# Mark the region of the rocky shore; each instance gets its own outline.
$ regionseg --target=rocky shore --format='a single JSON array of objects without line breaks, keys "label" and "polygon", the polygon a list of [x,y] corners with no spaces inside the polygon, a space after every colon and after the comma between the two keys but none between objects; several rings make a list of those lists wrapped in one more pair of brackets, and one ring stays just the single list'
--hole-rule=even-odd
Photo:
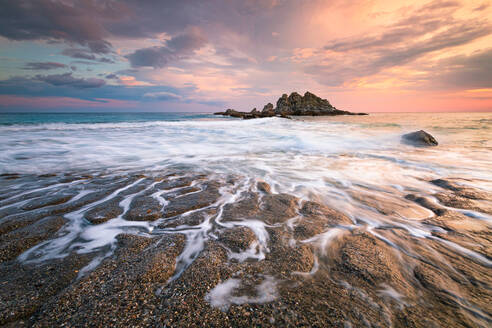
[{"label": "rocky shore", "polygon": [[[390,224],[372,228],[323,203],[303,200],[293,195],[274,192],[266,182],[234,176],[220,177],[188,172],[113,175],[97,174],[58,174],[42,176],[11,174],[0,177],[0,185],[4,191],[0,197],[0,325],[11,327],[94,326],[103,327],[188,327],[203,326],[226,327],[277,326],[386,327],[487,327],[492,323],[492,282],[490,271],[492,264],[492,238],[489,221],[467,215],[466,210],[492,216],[492,195],[458,179],[428,180],[428,186],[437,190],[432,197],[411,193],[404,198],[405,208],[361,193],[354,193],[352,197],[381,213],[421,213],[422,227],[429,227],[429,235]],[[35,189],[14,187],[28,184],[38,180],[39,186]],[[83,230],[70,242],[70,233]]]},{"label": "rocky shore", "polygon": [[239,118],[248,119],[271,117],[280,117],[287,118],[290,116],[324,116],[347,115],[368,115],[365,113],[356,113],[340,110],[331,105],[329,101],[321,98],[309,92],[307,92],[302,96],[296,92],[292,92],[290,95],[284,94],[279,98],[274,109],[273,104],[269,103],[263,107],[262,111],[259,111],[255,108],[249,112],[242,112],[231,109],[227,109],[226,111],[214,113],[216,115],[221,115]]}]

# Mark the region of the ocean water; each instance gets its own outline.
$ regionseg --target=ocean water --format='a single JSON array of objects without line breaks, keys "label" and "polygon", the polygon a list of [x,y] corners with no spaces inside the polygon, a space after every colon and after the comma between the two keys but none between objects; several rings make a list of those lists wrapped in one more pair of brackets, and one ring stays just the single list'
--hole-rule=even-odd
[{"label": "ocean water", "polygon": [[[127,221],[123,218],[134,198],[147,193],[165,208],[167,203],[165,191],[153,191],[157,182],[148,182],[143,178],[117,182],[118,189],[96,201],[64,215],[68,223],[56,238],[42,243],[20,255],[19,261],[38,262],[68,256],[73,250],[82,253],[101,253],[81,274],[93,269],[114,250],[117,235],[123,233],[150,235],[181,233],[187,236],[187,245],[177,260],[176,278],[190,265],[216,230],[239,225],[249,227],[257,237],[256,248],[229,255],[239,261],[247,259],[263,260],[268,249],[268,232],[264,223],[257,220],[244,220],[233,224],[222,221],[220,216],[225,205],[238,201],[249,188],[254,189],[257,181],[264,181],[270,184],[274,193],[289,193],[303,200],[312,200],[325,204],[346,214],[353,222],[353,226],[332,228],[310,239],[296,242],[313,243],[323,258],[330,242],[354,227],[362,227],[398,251],[418,257],[408,240],[432,240],[441,243],[451,250],[488,268],[492,267],[492,260],[474,250],[434,236],[435,227],[421,222],[435,215],[431,211],[405,198],[408,193],[433,199],[432,195],[442,189],[428,181],[440,178],[452,179],[487,192],[492,192],[492,113],[380,113],[367,116],[347,116],[285,119],[271,118],[248,120],[219,117],[208,114],[176,113],[134,113],[130,114],[0,114],[0,174],[18,174],[26,178],[4,182],[4,194],[0,200],[0,223],[17,215],[17,208],[25,207],[28,201],[69,188],[77,195],[69,201],[74,202],[96,191],[92,183],[82,181],[64,182],[59,178],[68,175],[115,176],[117,180],[124,175],[163,175],[177,173],[179,177],[199,174],[223,183],[220,199],[212,205],[220,209],[216,217],[208,217],[201,225],[166,229],[157,227],[165,218],[150,222]],[[122,195],[122,214],[102,224],[89,224],[83,217],[92,208]],[[440,142],[438,147],[418,148],[400,143],[402,134],[422,129],[430,133]],[[492,224],[492,215],[483,212],[454,208],[469,217]],[[219,288],[209,301],[227,309],[228,303],[220,299],[224,291]],[[237,281],[231,280],[224,290],[237,288]],[[398,296],[389,286],[385,293]],[[131,192],[135,187],[146,183],[139,191]],[[234,185],[228,184],[230,177],[234,177]],[[47,180],[38,176],[52,174]],[[297,217],[285,224],[295,224]],[[201,186],[198,181],[191,186]]]},{"label": "ocean water", "polygon": [[[415,209],[413,218],[409,213],[399,213],[398,217],[383,215],[357,200],[363,195],[374,197],[374,204],[388,202],[403,207],[416,207],[402,197],[409,193],[431,194],[439,189],[429,184],[429,180],[440,178],[459,178],[485,190],[492,191],[492,113],[380,113],[367,116],[347,116],[287,119],[273,118],[246,120],[219,117],[208,114],[178,113],[133,113],[129,114],[0,114],[0,173],[37,174],[100,174],[193,172],[218,176],[235,175],[250,181],[265,181],[271,185],[274,192],[285,192],[303,198],[322,202],[344,212],[355,220],[361,220],[374,224],[395,220],[406,222],[428,216],[428,210]],[[424,128],[440,142],[438,147],[418,148],[400,143],[401,134]],[[33,181],[30,188],[35,189],[37,182]]]},{"label": "ocean water", "polygon": [[[353,216],[362,212],[351,192],[370,192],[401,203],[401,196],[410,191],[432,192],[427,181],[443,177],[473,180],[474,186],[492,190],[492,113],[388,113],[365,116],[348,116],[286,119],[270,118],[251,120],[218,117],[209,114],[175,113],[134,113],[130,114],[0,114],[0,173],[41,174],[83,173],[88,174],[132,172],[167,172],[186,171],[220,175],[234,174],[249,179],[267,181],[275,192],[287,192],[306,199],[315,198]],[[439,147],[419,148],[401,144],[401,134],[424,128],[439,141]]]},{"label": "ocean water", "polygon": [[[245,174],[278,183],[278,189],[303,187],[302,181],[321,184],[322,179],[339,179],[344,183],[353,183],[358,180],[375,184],[411,182],[411,177],[454,175],[490,179],[492,140],[492,113],[395,114],[388,113],[365,116],[346,116],[287,120],[279,118],[244,120],[218,117],[209,114],[177,113],[81,114],[0,114],[0,173],[60,173],[68,171],[125,170],[160,170],[173,167],[182,167],[219,172],[232,172]],[[403,133],[424,128],[436,137],[440,144],[437,148],[416,148],[400,144],[400,137]]]}]

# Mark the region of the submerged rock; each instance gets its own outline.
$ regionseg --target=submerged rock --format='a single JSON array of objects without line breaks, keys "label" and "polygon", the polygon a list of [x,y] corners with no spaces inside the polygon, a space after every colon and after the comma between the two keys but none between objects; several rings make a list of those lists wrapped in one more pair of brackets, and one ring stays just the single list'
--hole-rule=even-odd
[{"label": "submerged rock", "polygon": [[436,146],[439,144],[438,143],[434,137],[428,133],[423,130],[419,130],[421,131],[417,131],[403,135],[402,138],[402,142],[408,144],[416,146]]},{"label": "submerged rock", "polygon": [[275,107],[270,103],[264,106],[263,110],[260,112],[255,108],[249,113],[236,111],[232,109],[228,109],[224,112],[218,112],[214,114],[248,119],[266,117],[273,117],[275,116],[287,118],[290,116],[323,116],[346,115],[368,115],[364,113],[353,113],[346,111],[339,110],[332,106],[328,100],[320,98],[312,93],[307,92],[302,96],[296,92],[292,92],[290,95],[284,94],[278,99]]}]

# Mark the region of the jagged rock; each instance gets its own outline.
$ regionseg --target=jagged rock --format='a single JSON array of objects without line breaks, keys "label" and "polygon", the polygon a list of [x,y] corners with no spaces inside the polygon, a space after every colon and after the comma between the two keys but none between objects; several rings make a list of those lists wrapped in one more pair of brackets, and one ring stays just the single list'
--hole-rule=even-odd
[{"label": "jagged rock", "polygon": [[274,107],[272,103],[267,103],[269,104],[265,105],[261,113],[262,113],[262,115],[267,117],[270,116],[274,116],[275,114],[275,112]]},{"label": "jagged rock", "polygon": [[289,118],[289,116],[321,116],[344,115],[368,115],[364,113],[353,113],[346,111],[339,110],[332,106],[328,100],[320,98],[312,93],[307,92],[302,96],[296,92],[292,92],[290,95],[284,94],[278,99],[275,107],[270,103],[264,106],[263,110],[260,112],[255,109],[248,113],[236,111],[232,109],[228,109],[224,112],[214,113],[217,115],[222,115],[234,117],[240,117],[244,119],[248,119],[264,117],[271,117],[276,116],[285,118]]},{"label": "jagged rock", "polygon": [[257,189],[265,193],[270,194],[271,192],[271,188],[269,184],[263,181],[259,181],[258,183],[257,181]]},{"label": "jagged rock", "polygon": [[417,131],[403,135],[402,138],[402,142],[408,144],[416,146],[436,146],[439,144],[438,143],[434,137],[428,133],[423,130],[419,130],[421,131]]},{"label": "jagged rock", "polygon": [[277,102],[277,107],[275,110],[276,114],[282,115],[315,115],[318,113],[332,113],[337,111],[329,102],[328,100],[320,98],[313,94],[309,92],[305,93],[304,97],[300,95],[296,92],[292,92],[288,98],[285,93]]}]

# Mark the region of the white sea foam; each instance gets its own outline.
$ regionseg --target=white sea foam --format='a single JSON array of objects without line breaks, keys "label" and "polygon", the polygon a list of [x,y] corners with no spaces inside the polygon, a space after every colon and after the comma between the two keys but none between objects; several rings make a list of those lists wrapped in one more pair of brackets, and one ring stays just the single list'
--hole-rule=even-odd
[{"label": "white sea foam", "polygon": [[401,306],[406,306],[407,304],[404,300],[405,296],[398,292],[392,287],[386,284],[382,284],[381,287],[383,288],[378,291],[378,295],[382,297],[386,297],[391,299],[398,303]]},{"label": "white sea foam", "polygon": [[233,304],[237,305],[251,303],[265,303],[273,301],[278,297],[276,288],[277,282],[272,276],[265,276],[264,280],[255,288],[255,296],[237,295],[233,295],[234,291],[238,289],[241,285],[241,280],[239,279],[231,278],[215,286],[210,292],[206,294],[205,299],[208,302],[213,306],[225,311]]}]

